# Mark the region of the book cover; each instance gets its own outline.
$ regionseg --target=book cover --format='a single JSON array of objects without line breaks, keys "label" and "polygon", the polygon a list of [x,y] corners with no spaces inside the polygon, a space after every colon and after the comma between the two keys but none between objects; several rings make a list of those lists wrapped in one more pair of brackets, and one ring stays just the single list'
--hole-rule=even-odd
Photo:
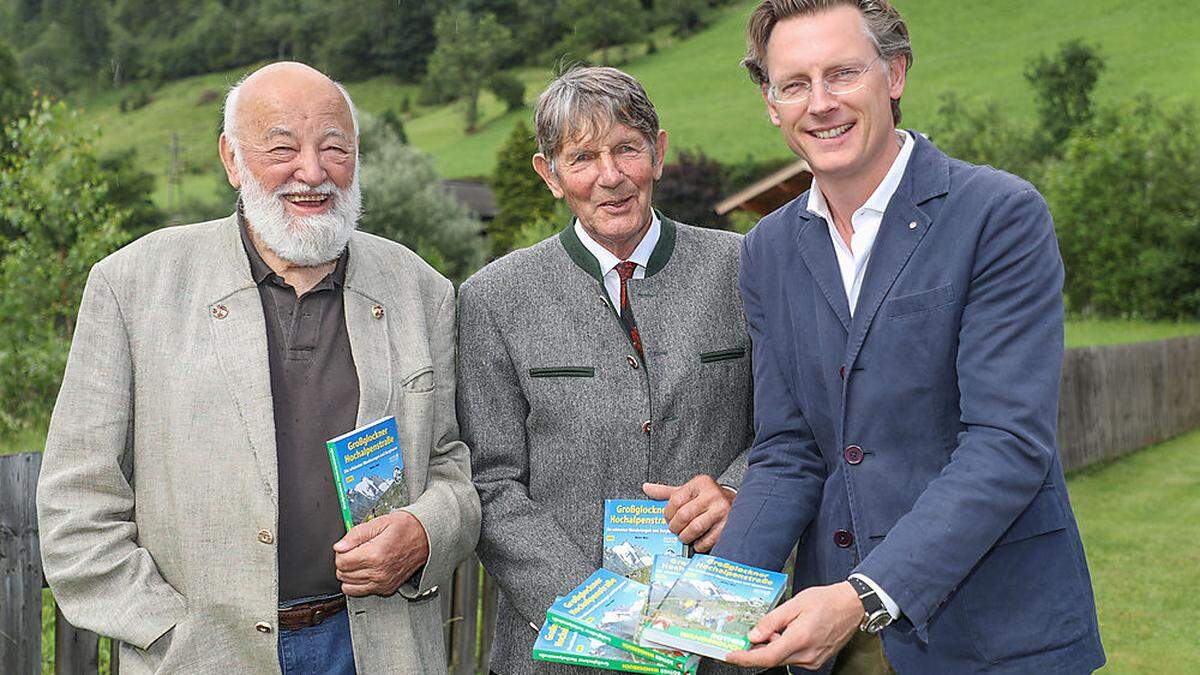
[{"label": "book cover", "polygon": [[700,658],[673,650],[644,647],[636,642],[636,633],[639,628],[648,590],[647,586],[618,575],[606,569],[599,569],[575,589],[551,605],[547,612],[547,619],[554,623],[622,650],[640,658],[684,672],[693,672]]},{"label": "book cover", "polygon": [[338,492],[339,502],[347,531],[358,524],[387,513],[407,504],[403,459],[394,416],[388,416],[327,441],[327,449]]},{"label": "book cover", "polygon": [[664,513],[667,501],[605,499],[603,538],[603,568],[644,584],[649,582],[650,569],[655,555],[664,554],[685,555],[685,547],[676,535],[670,532]]},{"label": "book cover", "polygon": [[534,645],[532,659],[556,663],[627,672],[673,675],[683,672],[678,669],[646,660],[547,620],[543,626]]},{"label": "book cover", "polygon": [[730,651],[748,649],[750,644],[745,634],[779,601],[786,585],[786,575],[706,555],[696,555],[691,561],[642,628],[640,639],[647,643],[692,652],[723,661]]}]

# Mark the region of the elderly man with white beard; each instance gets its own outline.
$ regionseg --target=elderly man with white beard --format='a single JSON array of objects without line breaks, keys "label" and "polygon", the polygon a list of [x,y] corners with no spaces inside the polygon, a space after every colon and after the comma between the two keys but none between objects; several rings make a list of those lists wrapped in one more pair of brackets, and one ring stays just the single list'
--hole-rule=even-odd
[{"label": "elderly man with white beard", "polygon": [[[446,671],[437,588],[477,543],[480,505],[470,480],[469,449],[459,440],[454,408],[454,293],[451,283],[401,245],[354,230],[361,208],[356,114],[345,90],[303,63],[278,63],[261,68],[233,88],[227,97],[220,153],[230,184],[239,191],[238,211],[223,220],[159,230],[114,253],[93,267],[84,293],[68,365],[50,426],[38,489],[41,548],[46,576],[66,617],[74,624],[120,640],[122,672],[434,673]],[[325,441],[394,414],[403,456],[407,505],[356,526],[346,533]]]}]

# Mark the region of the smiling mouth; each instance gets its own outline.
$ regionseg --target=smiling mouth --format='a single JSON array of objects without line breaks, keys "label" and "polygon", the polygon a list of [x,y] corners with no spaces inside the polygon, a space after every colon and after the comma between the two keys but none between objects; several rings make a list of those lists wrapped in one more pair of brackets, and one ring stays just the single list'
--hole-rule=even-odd
[{"label": "smiling mouth", "polygon": [[836,138],[841,136],[850,130],[854,125],[854,123],[849,123],[829,129],[817,131],[810,131],[809,133],[818,138],[826,140]]},{"label": "smiling mouth", "polygon": [[290,203],[298,206],[307,207],[311,207],[323,205],[331,196],[329,193],[290,193],[283,195],[283,198]]},{"label": "smiling mouth", "polygon": [[614,209],[618,209],[626,205],[633,197],[632,194],[631,196],[620,199],[601,202],[599,206],[605,208]]}]

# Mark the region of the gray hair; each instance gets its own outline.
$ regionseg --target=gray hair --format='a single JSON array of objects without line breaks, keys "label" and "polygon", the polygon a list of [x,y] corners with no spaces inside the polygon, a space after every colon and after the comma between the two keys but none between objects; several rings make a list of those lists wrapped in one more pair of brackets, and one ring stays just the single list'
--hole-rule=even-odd
[{"label": "gray hair", "polygon": [[658,161],[656,141],[659,130],[658,116],[643,87],[635,78],[617,69],[609,67],[573,67],[557,77],[539,97],[535,111],[536,139],[539,151],[549,162],[553,171],[554,160],[566,142],[578,138],[586,138],[601,133],[616,122],[640,131],[650,145],[652,161]]},{"label": "gray hair", "polygon": [[[253,73],[248,73],[229,89],[224,101],[223,108],[222,131],[237,151],[239,130],[237,114],[238,101],[243,84]],[[338,82],[330,80],[342,95],[351,113],[354,135],[355,139],[359,139],[359,118],[357,110],[347,90]]]},{"label": "gray hair", "polygon": [[[845,6],[856,8],[863,17],[865,34],[874,46],[886,69],[896,57],[903,56],[905,72],[911,67],[914,59],[907,27],[897,10],[886,0],[763,0],[751,14],[747,27],[747,52],[741,63],[755,83],[761,86],[768,84],[766,56],[767,44],[775,25],[780,21],[797,16],[807,16],[838,7]],[[894,124],[899,125],[901,119],[900,102],[898,98],[891,101]]]}]

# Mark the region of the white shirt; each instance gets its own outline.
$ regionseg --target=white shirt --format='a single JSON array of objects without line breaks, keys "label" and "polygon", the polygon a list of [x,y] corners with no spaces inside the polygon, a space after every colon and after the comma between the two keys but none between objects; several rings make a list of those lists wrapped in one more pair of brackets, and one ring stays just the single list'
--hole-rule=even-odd
[{"label": "white shirt", "polygon": [[885,211],[903,176],[915,145],[907,132],[899,131],[903,144],[899,153],[883,180],[867,200],[851,217],[852,234],[849,248],[836,229],[825,198],[814,177],[807,204],[807,210],[821,216],[826,222],[833,243],[847,298],[851,315],[854,313],[868,261]]},{"label": "white shirt", "polygon": [[[576,218],[573,225],[576,234],[582,244],[598,261],[607,294],[615,310],[620,314],[620,277],[615,267],[623,261],[591,238]],[[650,227],[628,259],[636,264],[632,278],[641,279],[645,277],[647,264],[660,237],[661,225],[657,214],[651,211],[652,219]]]},{"label": "white shirt", "polygon": [[[862,206],[852,214],[851,223],[853,231],[849,248],[837,231],[825,198],[814,177],[806,209],[825,219],[832,241],[852,317],[853,316],[872,249],[882,221],[884,213],[903,176],[912,153],[915,143],[907,132],[899,131],[902,142],[901,149],[883,180]],[[897,603],[874,581],[862,574],[851,574],[873,588],[894,621],[898,619],[901,613]]]}]

